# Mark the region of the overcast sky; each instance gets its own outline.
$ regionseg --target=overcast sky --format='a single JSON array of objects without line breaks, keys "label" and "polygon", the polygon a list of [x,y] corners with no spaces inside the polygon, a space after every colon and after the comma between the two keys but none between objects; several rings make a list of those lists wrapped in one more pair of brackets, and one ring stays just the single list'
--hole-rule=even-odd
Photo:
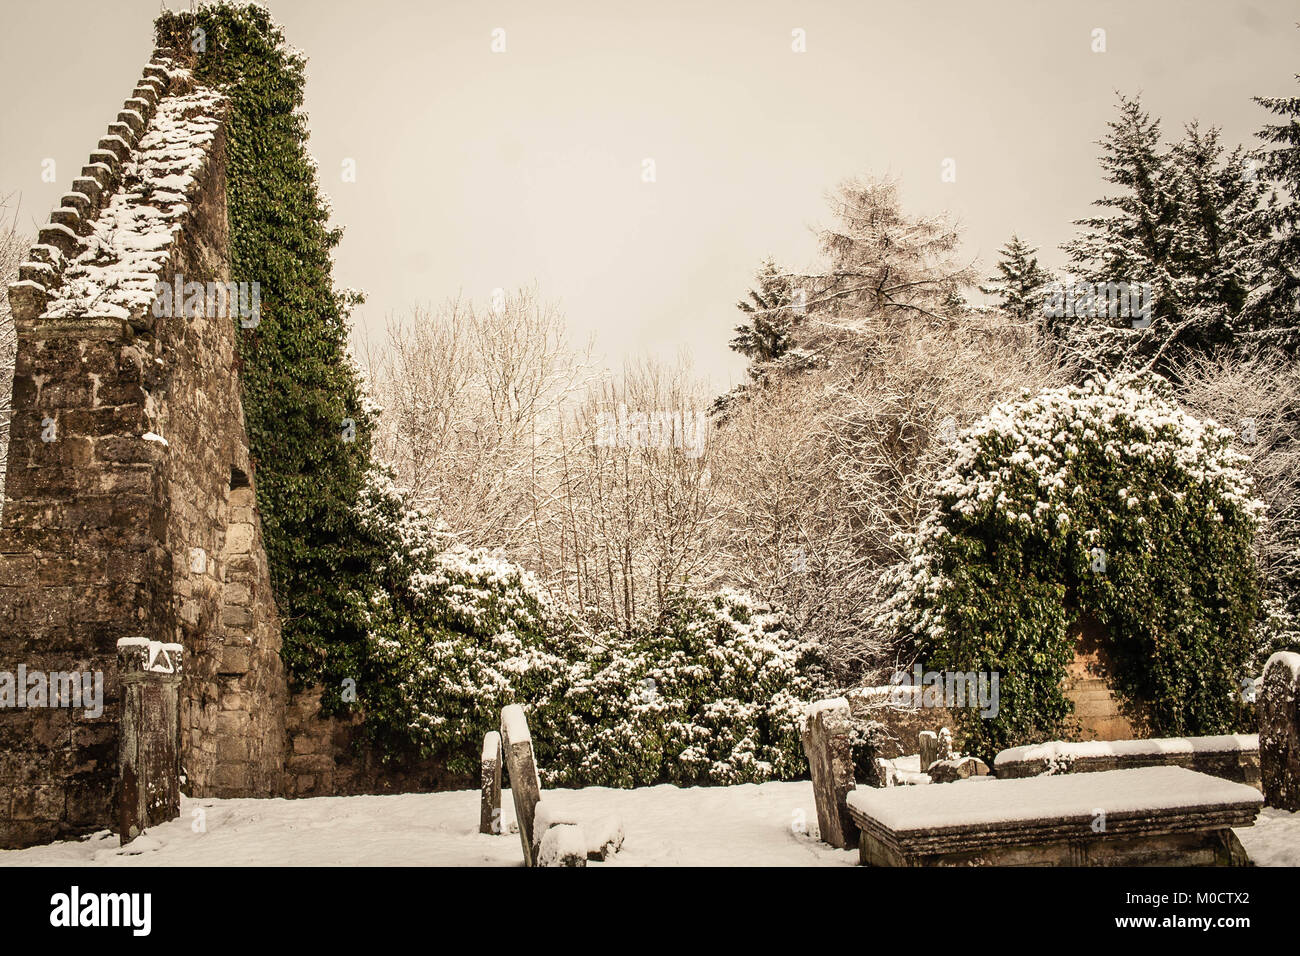
[{"label": "overcast sky", "polygon": [[[577,338],[594,333],[598,350],[610,364],[642,351],[670,357],[684,347],[719,390],[740,379],[744,364],[726,349],[740,299],[765,254],[797,269],[815,260],[811,229],[826,219],[824,192],[845,177],[872,172],[897,176],[909,212],[951,211],[966,227],[965,253],[988,270],[1012,230],[1041,248],[1048,265],[1060,265],[1059,245],[1102,190],[1094,145],[1113,113],[1115,91],[1139,92],[1170,135],[1192,118],[1222,127],[1228,143],[1251,142],[1264,117],[1252,94],[1299,94],[1300,4],[1187,0],[1101,3],[841,0],[837,2],[495,2],[270,0],[289,40],[310,57],[307,92],[312,151],[343,236],[335,279],[369,295],[357,322],[364,331],[381,331],[387,318],[459,293],[486,301],[494,288],[536,283],[544,297],[559,301]],[[25,224],[46,218],[128,96],[149,54],[157,0],[5,0],[0,41],[0,195],[20,193]],[[57,183],[41,182],[42,162],[56,161]],[[492,53],[493,30],[504,30],[506,52]],[[941,181],[942,163],[955,160],[956,182]],[[794,30],[805,31],[806,53],[792,50]],[[341,181],[347,159],[355,161],[356,182]],[[1105,30],[1105,53],[1092,52],[1097,28]],[[643,182],[645,159],[653,159],[656,182]]]}]

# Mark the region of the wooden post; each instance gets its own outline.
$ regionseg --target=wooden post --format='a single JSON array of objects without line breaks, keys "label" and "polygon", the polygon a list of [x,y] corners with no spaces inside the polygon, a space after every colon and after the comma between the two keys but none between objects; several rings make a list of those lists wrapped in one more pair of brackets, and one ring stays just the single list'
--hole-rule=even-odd
[{"label": "wooden post", "polygon": [[490,731],[485,735],[481,761],[481,786],[480,833],[489,834],[500,834],[502,830],[500,817],[501,809],[501,783],[502,741],[499,731]]},{"label": "wooden post", "polygon": [[535,808],[540,799],[541,786],[532,748],[530,734],[523,708],[513,703],[502,710],[501,721],[504,755],[526,867],[535,865],[532,842]]}]

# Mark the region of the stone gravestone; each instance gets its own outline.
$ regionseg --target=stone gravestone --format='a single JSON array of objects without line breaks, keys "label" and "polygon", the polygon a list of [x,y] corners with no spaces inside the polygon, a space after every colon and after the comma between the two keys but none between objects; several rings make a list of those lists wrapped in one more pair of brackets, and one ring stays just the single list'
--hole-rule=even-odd
[{"label": "stone gravestone", "polygon": [[479,833],[498,835],[501,831],[500,815],[501,807],[501,779],[502,747],[501,734],[497,731],[491,731],[485,735],[481,760],[481,800]]},{"label": "stone gravestone", "polygon": [[814,702],[806,710],[801,731],[803,745],[810,768],[821,840],[837,848],[852,849],[858,842],[858,829],[849,814],[846,797],[855,787],[849,702],[841,697]]},{"label": "stone gravestone", "polygon": [[535,809],[540,799],[541,786],[532,747],[530,733],[523,707],[513,703],[502,710],[501,727],[504,755],[526,867],[536,865],[533,850],[533,829]]},{"label": "stone gravestone", "polygon": [[921,731],[919,735],[919,765],[921,772],[926,772],[931,764],[939,759],[938,735],[932,731]]},{"label": "stone gravestone", "polygon": [[151,641],[141,637],[119,639],[117,646],[119,674],[122,691],[122,708],[119,740],[118,821],[120,842],[123,846],[149,827],[177,817],[180,813],[178,692],[182,674],[182,648],[179,644]]},{"label": "stone gravestone", "polygon": [[955,782],[977,776],[988,776],[990,772],[989,768],[981,759],[971,756],[961,756],[944,758],[934,761],[926,771],[934,784]]},{"label": "stone gravestone", "polygon": [[1272,655],[1265,666],[1258,696],[1260,774],[1266,805],[1294,812],[1300,809],[1300,653],[1279,652]]}]

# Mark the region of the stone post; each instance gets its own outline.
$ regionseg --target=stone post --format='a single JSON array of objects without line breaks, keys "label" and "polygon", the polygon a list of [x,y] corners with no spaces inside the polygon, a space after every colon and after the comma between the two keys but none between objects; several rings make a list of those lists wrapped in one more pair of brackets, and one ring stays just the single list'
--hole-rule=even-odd
[{"label": "stone post", "polygon": [[536,807],[541,798],[540,779],[536,765],[529,730],[523,708],[514,703],[502,709],[501,726],[504,755],[526,867],[536,865],[532,840]]},{"label": "stone post", "polygon": [[501,810],[501,781],[502,747],[501,736],[498,731],[491,731],[485,735],[481,760],[481,800],[479,833],[498,834],[502,832],[500,816]]},{"label": "stone post", "polygon": [[858,829],[848,813],[847,794],[856,788],[851,740],[851,721],[848,701],[841,697],[816,702],[810,705],[805,714],[801,734],[804,748],[809,764],[821,840],[837,848],[850,849],[858,844]]},{"label": "stone post", "polygon": [[932,731],[920,731],[919,736],[919,768],[921,772],[926,772],[931,764],[940,759],[939,751],[940,751],[938,735]]},{"label": "stone post", "polygon": [[148,827],[178,817],[180,810],[180,787],[178,690],[181,681],[183,652],[181,646],[134,637],[119,640],[117,646],[119,677],[122,696],[117,789],[117,819],[121,844],[126,844]]},{"label": "stone post", "polygon": [[1266,805],[1294,812],[1300,809],[1300,654],[1292,652],[1279,652],[1272,655],[1265,666],[1258,697],[1260,775]]}]

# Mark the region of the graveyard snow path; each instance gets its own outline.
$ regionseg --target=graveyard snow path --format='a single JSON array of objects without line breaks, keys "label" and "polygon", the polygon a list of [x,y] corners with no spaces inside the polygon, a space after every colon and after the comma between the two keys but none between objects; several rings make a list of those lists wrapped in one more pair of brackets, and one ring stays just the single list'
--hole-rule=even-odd
[{"label": "graveyard snow path", "polygon": [[[86,839],[0,853],[0,865],[213,866],[266,865],[378,865],[520,866],[522,855],[517,834],[485,835],[478,834],[479,791],[299,799],[184,799],[180,818],[151,830],[123,849],[107,830]],[[593,818],[616,812],[622,817],[626,835],[623,850],[603,866],[791,866],[856,865],[857,852],[836,850],[815,841],[817,827],[810,782],[776,782],[757,785],[681,789],[669,785],[633,790],[594,789],[546,791],[546,800]],[[1254,827],[1236,830],[1251,858],[1259,865],[1300,867],[1300,814],[1265,808]],[[509,827],[514,821],[509,791],[503,795],[503,817]]]},{"label": "graveyard snow path", "polygon": [[[0,851],[0,865],[218,866],[225,865],[376,865],[522,866],[522,851],[516,831],[494,836],[478,834],[480,792],[476,791],[298,799],[183,799],[180,818],[148,831],[123,849],[107,830],[82,841],[68,841],[22,850]],[[775,866],[855,865],[857,852],[837,850],[816,841],[817,825],[811,783],[804,781],[683,789],[667,785],[631,790],[596,788],[545,791],[545,799],[594,819],[613,812],[622,817],[625,833],[624,848],[603,866]],[[508,789],[503,792],[502,818],[513,827],[514,808]],[[200,810],[205,832],[195,832]]]}]

